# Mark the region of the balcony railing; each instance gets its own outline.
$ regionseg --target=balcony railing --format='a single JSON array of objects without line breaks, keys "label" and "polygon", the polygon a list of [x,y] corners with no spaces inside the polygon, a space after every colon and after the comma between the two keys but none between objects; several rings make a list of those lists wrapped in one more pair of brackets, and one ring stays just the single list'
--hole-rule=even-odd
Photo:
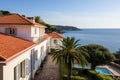
[{"label": "balcony railing", "polygon": [[38,44],[44,41],[45,39],[46,41],[46,37],[45,36],[41,36],[37,41],[34,42]]}]

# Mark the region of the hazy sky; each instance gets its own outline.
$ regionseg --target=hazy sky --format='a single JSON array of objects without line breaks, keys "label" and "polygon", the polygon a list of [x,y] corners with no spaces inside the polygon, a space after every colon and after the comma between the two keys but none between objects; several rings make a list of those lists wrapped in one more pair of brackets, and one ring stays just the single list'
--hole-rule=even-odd
[{"label": "hazy sky", "polygon": [[15,13],[23,14],[27,16],[41,16],[42,19],[47,22],[51,24],[66,25],[70,25],[75,26],[81,28],[116,28],[120,28],[120,0],[1,0],[0,3],[0,9],[3,10],[7,10],[12,12]]}]

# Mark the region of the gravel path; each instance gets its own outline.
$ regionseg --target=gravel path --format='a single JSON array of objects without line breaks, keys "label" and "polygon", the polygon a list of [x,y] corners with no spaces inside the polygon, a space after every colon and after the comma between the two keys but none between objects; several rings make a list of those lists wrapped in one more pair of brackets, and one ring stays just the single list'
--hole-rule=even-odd
[{"label": "gravel path", "polygon": [[48,55],[47,59],[44,65],[43,64],[43,68],[39,75],[37,76],[35,80],[60,80],[60,65],[55,63],[55,60],[53,63],[51,55]]}]

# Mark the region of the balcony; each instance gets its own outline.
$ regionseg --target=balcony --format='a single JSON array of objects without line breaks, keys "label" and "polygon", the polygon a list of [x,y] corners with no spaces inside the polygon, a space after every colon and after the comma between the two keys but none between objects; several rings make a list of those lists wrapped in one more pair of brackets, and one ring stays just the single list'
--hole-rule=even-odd
[{"label": "balcony", "polygon": [[38,37],[40,38],[34,42],[38,44],[44,41],[45,39],[46,41],[46,37],[44,36],[40,36],[42,37]]}]

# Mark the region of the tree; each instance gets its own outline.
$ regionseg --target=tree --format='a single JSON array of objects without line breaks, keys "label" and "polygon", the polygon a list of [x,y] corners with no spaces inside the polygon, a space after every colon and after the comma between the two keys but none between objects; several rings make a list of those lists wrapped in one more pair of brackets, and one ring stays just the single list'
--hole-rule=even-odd
[{"label": "tree", "polygon": [[108,49],[100,45],[94,44],[90,44],[88,45],[87,45],[79,47],[79,51],[80,49],[82,51],[84,48],[84,52],[88,53],[88,55],[87,55],[83,53],[89,63],[91,63],[91,69],[94,70],[95,70],[96,66],[101,65],[108,64],[112,61],[113,61],[115,57],[112,55]]},{"label": "tree", "polygon": [[83,65],[87,65],[87,62],[84,56],[78,52],[78,49],[77,49],[79,45],[78,42],[80,40],[75,40],[75,38],[71,37],[73,38],[68,37],[66,38],[64,38],[62,42],[62,44],[64,45],[60,46],[60,48],[53,51],[52,54],[53,60],[56,60],[57,63],[63,62],[63,64],[67,66],[67,68],[68,80],[71,80],[71,76],[72,66],[73,65],[75,61],[79,64]]},{"label": "tree", "polygon": [[43,24],[45,24],[45,22],[39,17],[41,16],[35,16],[35,22]]},{"label": "tree", "polygon": [[46,33],[50,33],[56,30],[56,27],[45,22],[39,17],[41,16],[35,16],[35,22],[42,24],[46,26],[47,26],[46,31]]},{"label": "tree", "polygon": [[0,12],[0,16],[3,16],[2,12]]},{"label": "tree", "polygon": [[13,13],[8,12],[10,11],[0,10],[0,16],[12,15],[11,14]]},{"label": "tree", "polygon": [[0,10],[0,13],[1,11],[4,16],[6,15],[10,15],[12,13],[8,12],[10,11]]},{"label": "tree", "polygon": [[46,24],[44,25],[48,27],[45,29],[46,33],[50,33],[56,30],[56,27],[52,25],[48,24]]}]

